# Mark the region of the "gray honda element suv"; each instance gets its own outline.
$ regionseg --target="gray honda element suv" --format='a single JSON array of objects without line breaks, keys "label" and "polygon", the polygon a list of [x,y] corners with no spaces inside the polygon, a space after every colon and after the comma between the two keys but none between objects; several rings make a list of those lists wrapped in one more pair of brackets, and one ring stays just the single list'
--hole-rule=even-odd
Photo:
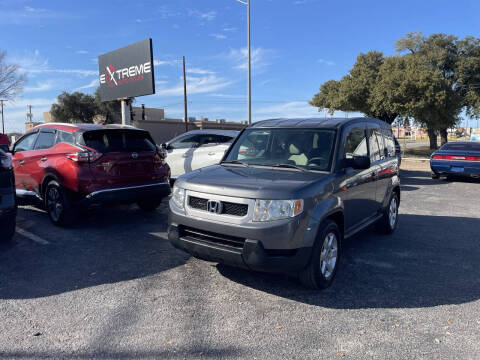
[{"label": "gray honda element suv", "polygon": [[227,152],[220,164],[197,170],[180,177],[175,184],[170,202],[168,238],[174,246],[202,259],[256,270],[297,274],[304,285],[315,288],[324,288],[330,285],[335,275],[341,255],[343,240],[374,223],[382,233],[392,233],[397,226],[400,197],[399,172],[391,126],[375,118],[349,119],[277,119],[258,122],[244,129]]}]

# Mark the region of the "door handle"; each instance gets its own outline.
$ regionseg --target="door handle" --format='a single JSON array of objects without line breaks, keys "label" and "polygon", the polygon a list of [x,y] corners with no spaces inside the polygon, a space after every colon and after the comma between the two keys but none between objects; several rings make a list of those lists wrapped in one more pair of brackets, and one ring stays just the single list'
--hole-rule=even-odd
[{"label": "door handle", "polygon": [[24,160],[20,160],[19,163],[20,165],[24,165]]},{"label": "door handle", "polygon": [[216,152],[209,152],[208,155],[212,155],[211,156],[216,154],[214,153]]},{"label": "door handle", "polygon": [[42,157],[41,160],[42,162],[47,160],[47,157]]}]

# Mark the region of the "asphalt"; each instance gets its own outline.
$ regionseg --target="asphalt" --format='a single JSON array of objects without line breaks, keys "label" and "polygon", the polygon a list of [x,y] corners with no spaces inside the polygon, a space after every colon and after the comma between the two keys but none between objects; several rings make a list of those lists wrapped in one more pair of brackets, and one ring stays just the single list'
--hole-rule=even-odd
[{"label": "asphalt", "polygon": [[154,213],[147,215],[134,206],[93,209],[83,216],[74,228],[64,229],[52,226],[43,211],[32,207],[21,207],[18,218],[19,231],[11,243],[0,246],[0,359],[347,359],[480,359],[480,251],[480,181],[447,181],[430,179],[428,173],[403,170],[399,228],[392,236],[378,235],[372,228],[344,243],[342,260],[333,287],[321,292],[305,289],[294,278],[245,271],[194,259],[171,246],[166,238],[167,203]]}]

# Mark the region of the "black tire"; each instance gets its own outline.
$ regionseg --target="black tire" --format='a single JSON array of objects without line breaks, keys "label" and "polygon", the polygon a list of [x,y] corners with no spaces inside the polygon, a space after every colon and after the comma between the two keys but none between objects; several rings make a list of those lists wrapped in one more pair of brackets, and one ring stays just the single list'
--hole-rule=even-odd
[{"label": "black tire", "polygon": [[[391,196],[387,206],[383,213],[382,217],[377,223],[377,230],[381,233],[386,234],[390,234],[394,232],[397,227],[398,223],[398,213],[399,203],[398,194],[394,191]],[[393,215],[392,213],[393,210]]]},{"label": "black tire", "polygon": [[154,199],[150,200],[145,200],[137,202],[138,207],[144,211],[148,211],[148,212],[156,210],[160,205],[162,201],[162,199]]},{"label": "black tire", "polygon": [[75,212],[67,193],[65,189],[56,181],[52,179],[47,185],[44,195],[44,202],[45,208],[53,224],[57,226],[66,226],[71,225],[74,219]]},{"label": "black tire", "polygon": [[439,175],[437,173],[433,172],[431,172],[431,178],[434,179],[439,179]]},{"label": "black tire", "polygon": [[[342,242],[342,235],[336,223],[330,220],[326,220],[322,224],[313,247],[311,257],[309,263],[305,269],[299,273],[299,277],[300,281],[304,286],[315,289],[324,289],[330,286],[335,276],[341,256]],[[330,255],[335,255],[331,252],[335,247],[331,245],[336,245],[336,251],[334,260]],[[330,259],[330,267],[326,263],[325,258]],[[336,244],[333,243],[332,236],[333,234]]]}]

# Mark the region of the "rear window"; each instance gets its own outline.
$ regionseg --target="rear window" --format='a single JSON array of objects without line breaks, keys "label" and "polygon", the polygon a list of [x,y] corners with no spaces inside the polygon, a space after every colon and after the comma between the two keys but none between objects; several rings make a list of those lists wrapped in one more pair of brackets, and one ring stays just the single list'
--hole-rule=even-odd
[{"label": "rear window", "polygon": [[480,143],[477,143],[474,142],[470,143],[448,143],[442,146],[440,150],[455,151],[480,151]]},{"label": "rear window", "polygon": [[155,151],[156,147],[148,132],[135,130],[96,130],[94,131],[84,132],[79,140],[79,143],[94,149],[101,153],[116,152],[130,152],[151,151]]}]

